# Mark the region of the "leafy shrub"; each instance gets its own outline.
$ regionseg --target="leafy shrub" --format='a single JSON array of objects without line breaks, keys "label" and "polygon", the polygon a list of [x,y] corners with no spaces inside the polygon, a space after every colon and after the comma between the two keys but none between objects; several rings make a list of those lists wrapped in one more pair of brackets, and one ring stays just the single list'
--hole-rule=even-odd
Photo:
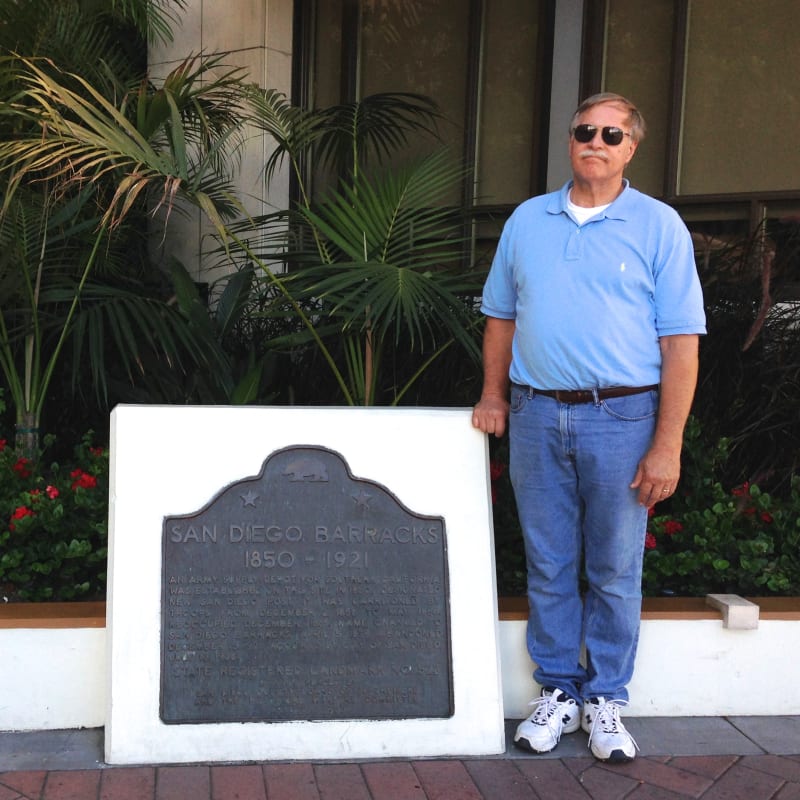
[{"label": "leafy shrub", "polygon": [[723,437],[713,447],[703,440],[697,419],[690,419],[685,438],[683,475],[678,493],[667,502],[652,509],[645,546],[643,589],[646,595],[670,594],[696,596],[712,593],[733,593],[743,595],[794,595],[800,593],[800,476],[793,476],[789,490],[781,495],[772,496],[754,484],[743,483],[726,490],[720,479],[726,468],[730,443]]},{"label": "leafy shrub", "polygon": [[[45,465],[42,453],[37,460],[19,457],[5,439],[0,439],[0,595],[4,600],[39,601],[60,601],[103,597],[105,590],[107,550],[108,478],[108,453],[106,448],[92,446],[90,432],[75,449],[74,459],[62,464],[55,462]],[[52,436],[45,437],[44,450],[53,444]]]}]

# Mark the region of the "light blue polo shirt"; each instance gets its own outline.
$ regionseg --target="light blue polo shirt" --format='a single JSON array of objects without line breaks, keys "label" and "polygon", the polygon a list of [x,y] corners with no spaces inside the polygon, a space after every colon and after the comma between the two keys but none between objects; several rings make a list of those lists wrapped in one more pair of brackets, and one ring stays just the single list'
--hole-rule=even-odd
[{"label": "light blue polo shirt", "polygon": [[567,209],[570,181],[557,192],[532,198],[519,205],[505,225],[483,293],[481,309],[486,316],[515,320],[510,381],[543,389],[583,389],[659,384],[661,361],[660,336],[706,333],[705,315],[691,238],[685,224],[671,207],[634,189],[626,182],[622,193],[607,208],[580,226]]}]

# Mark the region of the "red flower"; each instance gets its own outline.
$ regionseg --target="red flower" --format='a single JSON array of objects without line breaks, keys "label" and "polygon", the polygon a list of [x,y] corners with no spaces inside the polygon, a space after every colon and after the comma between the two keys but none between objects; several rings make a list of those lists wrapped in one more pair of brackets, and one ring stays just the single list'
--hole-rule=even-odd
[{"label": "red flower", "polygon": [[15,529],[14,520],[18,520],[23,518],[27,516],[34,516],[34,512],[30,509],[24,506],[20,506],[15,509],[11,516],[11,521],[9,524],[9,530],[14,531]]},{"label": "red flower", "polygon": [[31,464],[30,459],[22,457],[12,466],[13,471],[21,478],[25,479],[30,477],[32,473],[30,466]]},{"label": "red flower", "polygon": [[750,482],[745,482],[739,486],[732,489],[731,493],[733,496],[740,497],[744,496],[749,495],[750,486]]},{"label": "red flower", "polygon": [[747,516],[752,516],[754,515],[756,511],[755,507],[751,506],[749,507],[743,508],[742,513]]},{"label": "red flower", "polygon": [[100,457],[104,455],[105,451],[103,447],[90,447],[89,450],[90,454],[96,457]]},{"label": "red flower", "polygon": [[5,448],[8,442],[4,439],[0,439],[0,452],[2,452]]},{"label": "red flower", "polygon": [[652,533],[648,532],[645,539],[645,549],[656,549],[657,545],[656,537]]},{"label": "red flower", "polygon": [[652,506],[648,508],[647,513],[648,518],[651,518],[655,516],[655,508],[656,507]]},{"label": "red flower", "polygon": [[762,512],[761,515],[761,520],[766,523],[770,524],[774,521],[772,515],[768,512]]},{"label": "red flower", "polygon": [[75,469],[70,473],[70,477],[74,479],[71,487],[74,492],[78,487],[86,489],[95,488],[97,484],[97,480],[95,476],[89,474],[79,469]]},{"label": "red flower", "polygon": [[671,536],[683,530],[683,525],[679,522],[675,520],[666,520],[664,527],[664,531],[666,534]]},{"label": "red flower", "polygon": [[56,499],[59,495],[59,490],[54,486],[48,485],[45,490],[47,495],[50,499]]}]

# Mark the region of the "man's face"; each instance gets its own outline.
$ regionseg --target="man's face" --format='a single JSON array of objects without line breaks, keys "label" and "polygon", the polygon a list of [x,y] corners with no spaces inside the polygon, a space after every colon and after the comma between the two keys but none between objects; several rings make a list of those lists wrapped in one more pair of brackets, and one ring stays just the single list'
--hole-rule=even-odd
[{"label": "man's face", "polygon": [[569,153],[574,176],[579,181],[591,182],[621,180],[624,169],[635,153],[638,144],[629,136],[623,136],[621,143],[615,146],[606,144],[602,139],[601,130],[607,126],[617,127],[629,134],[628,111],[611,103],[603,103],[587,110],[578,117],[576,125],[587,124],[595,126],[597,130],[592,141],[585,143],[579,142],[570,134]]}]

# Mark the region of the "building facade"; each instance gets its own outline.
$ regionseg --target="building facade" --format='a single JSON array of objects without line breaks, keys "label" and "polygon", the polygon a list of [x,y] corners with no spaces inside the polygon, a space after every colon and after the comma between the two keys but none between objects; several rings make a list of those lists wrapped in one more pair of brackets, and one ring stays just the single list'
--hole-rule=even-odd
[{"label": "building facade", "polygon": [[[436,100],[442,112],[441,138],[470,168],[454,204],[467,210],[474,222],[476,259],[488,255],[510,209],[527,197],[559,186],[568,174],[567,131],[572,112],[582,97],[601,90],[622,93],[638,104],[648,123],[648,134],[629,170],[633,185],[676,206],[700,241],[723,243],[759,230],[777,246],[796,233],[800,216],[800,153],[791,136],[800,125],[800,50],[793,42],[800,18],[797,0],[494,0],[229,0],[191,0],[171,48],[150,54],[153,65],[171,62],[191,52],[229,52],[232,62],[248,66],[254,81],[285,92],[297,103],[322,107],[384,91],[414,91]],[[258,172],[270,143],[254,137],[242,167],[242,189],[255,213],[288,205],[291,190],[287,176],[264,188]],[[180,246],[199,249],[202,233],[198,222]]]}]

